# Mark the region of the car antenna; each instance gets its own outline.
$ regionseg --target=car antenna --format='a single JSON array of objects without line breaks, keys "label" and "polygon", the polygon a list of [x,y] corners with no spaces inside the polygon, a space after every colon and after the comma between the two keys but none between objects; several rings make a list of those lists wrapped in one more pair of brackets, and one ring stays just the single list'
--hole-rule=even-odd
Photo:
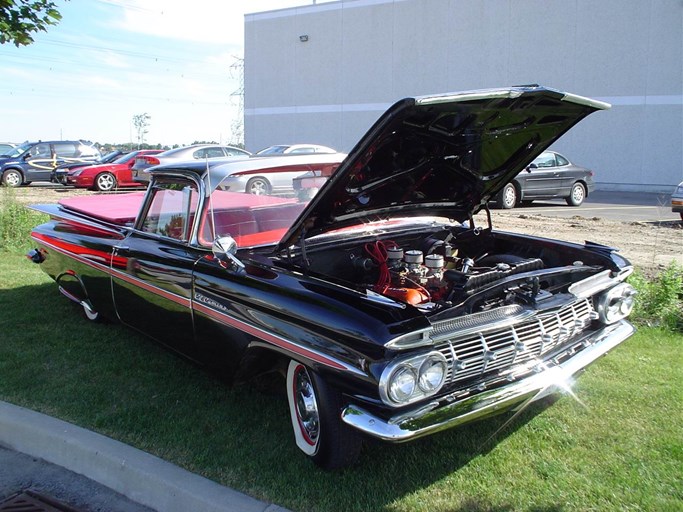
[{"label": "car antenna", "polygon": [[213,194],[213,190],[211,184],[210,169],[208,160],[208,156],[205,157],[206,165],[206,171],[207,175],[209,198],[208,196],[210,214],[211,218],[211,227],[212,241],[215,241],[216,237],[215,226],[215,221],[213,203],[212,198]]}]

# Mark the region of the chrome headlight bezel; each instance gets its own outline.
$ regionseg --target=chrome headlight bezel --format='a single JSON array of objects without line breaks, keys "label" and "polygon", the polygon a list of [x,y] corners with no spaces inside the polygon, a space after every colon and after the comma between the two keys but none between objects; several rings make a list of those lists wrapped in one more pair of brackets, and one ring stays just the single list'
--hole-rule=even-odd
[{"label": "chrome headlight bezel", "polygon": [[[394,361],[387,365],[382,373],[379,384],[379,391],[382,401],[386,404],[393,407],[400,407],[432,396],[439,392],[445,382],[448,366],[445,356],[439,352],[434,351]],[[399,379],[403,379],[403,384],[408,385],[412,375],[412,386],[410,386],[410,393],[405,392],[405,386],[399,386]]]},{"label": "chrome headlight bezel", "polygon": [[627,283],[621,283],[607,290],[598,297],[597,302],[597,310],[601,322],[608,325],[615,323],[629,316],[634,306],[634,298],[637,292],[634,287]]}]

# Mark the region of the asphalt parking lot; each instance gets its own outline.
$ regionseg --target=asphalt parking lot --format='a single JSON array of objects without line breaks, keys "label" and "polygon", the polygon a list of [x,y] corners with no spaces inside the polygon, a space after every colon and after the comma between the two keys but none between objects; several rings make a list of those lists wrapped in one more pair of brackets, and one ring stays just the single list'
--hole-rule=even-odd
[{"label": "asphalt parking lot", "polygon": [[[652,222],[680,220],[680,214],[671,212],[670,193],[656,193],[603,191],[599,190],[592,193],[580,207],[568,207],[564,199],[535,201],[530,205],[520,205],[511,211],[570,218],[577,215],[590,218],[595,217],[618,221],[633,222]],[[25,189],[37,189],[54,190],[67,193],[75,188],[49,183],[43,183],[35,182]],[[129,189],[124,189],[118,193],[134,191]]]}]

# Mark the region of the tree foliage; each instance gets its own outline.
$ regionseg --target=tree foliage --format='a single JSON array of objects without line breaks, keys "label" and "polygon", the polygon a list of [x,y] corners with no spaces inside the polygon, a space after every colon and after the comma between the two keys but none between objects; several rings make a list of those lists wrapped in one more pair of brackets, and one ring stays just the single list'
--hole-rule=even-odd
[{"label": "tree foliage", "polygon": [[34,42],[32,35],[39,31],[46,31],[49,25],[56,25],[61,19],[61,15],[57,9],[55,2],[48,0],[0,0],[0,44],[11,43],[18,47],[28,45]]},{"label": "tree foliage", "polygon": [[145,143],[145,136],[148,132],[148,128],[151,117],[147,112],[142,114],[138,114],[133,116],[133,123],[135,127],[137,135],[138,149],[140,149],[141,145]]}]

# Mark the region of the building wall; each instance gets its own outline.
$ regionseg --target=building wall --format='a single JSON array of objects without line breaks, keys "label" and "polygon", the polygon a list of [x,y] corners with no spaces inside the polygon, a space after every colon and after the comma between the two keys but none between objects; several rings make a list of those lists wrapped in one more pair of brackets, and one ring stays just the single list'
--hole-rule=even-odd
[{"label": "building wall", "polygon": [[683,178],[683,2],[677,0],[387,0],[348,0],[247,15],[245,19],[245,143],[252,151],[275,143],[321,143],[347,152],[392,102],[402,97],[483,88],[535,83],[612,103],[613,109],[592,115],[553,145],[576,163],[595,169],[599,188],[667,192]]}]

